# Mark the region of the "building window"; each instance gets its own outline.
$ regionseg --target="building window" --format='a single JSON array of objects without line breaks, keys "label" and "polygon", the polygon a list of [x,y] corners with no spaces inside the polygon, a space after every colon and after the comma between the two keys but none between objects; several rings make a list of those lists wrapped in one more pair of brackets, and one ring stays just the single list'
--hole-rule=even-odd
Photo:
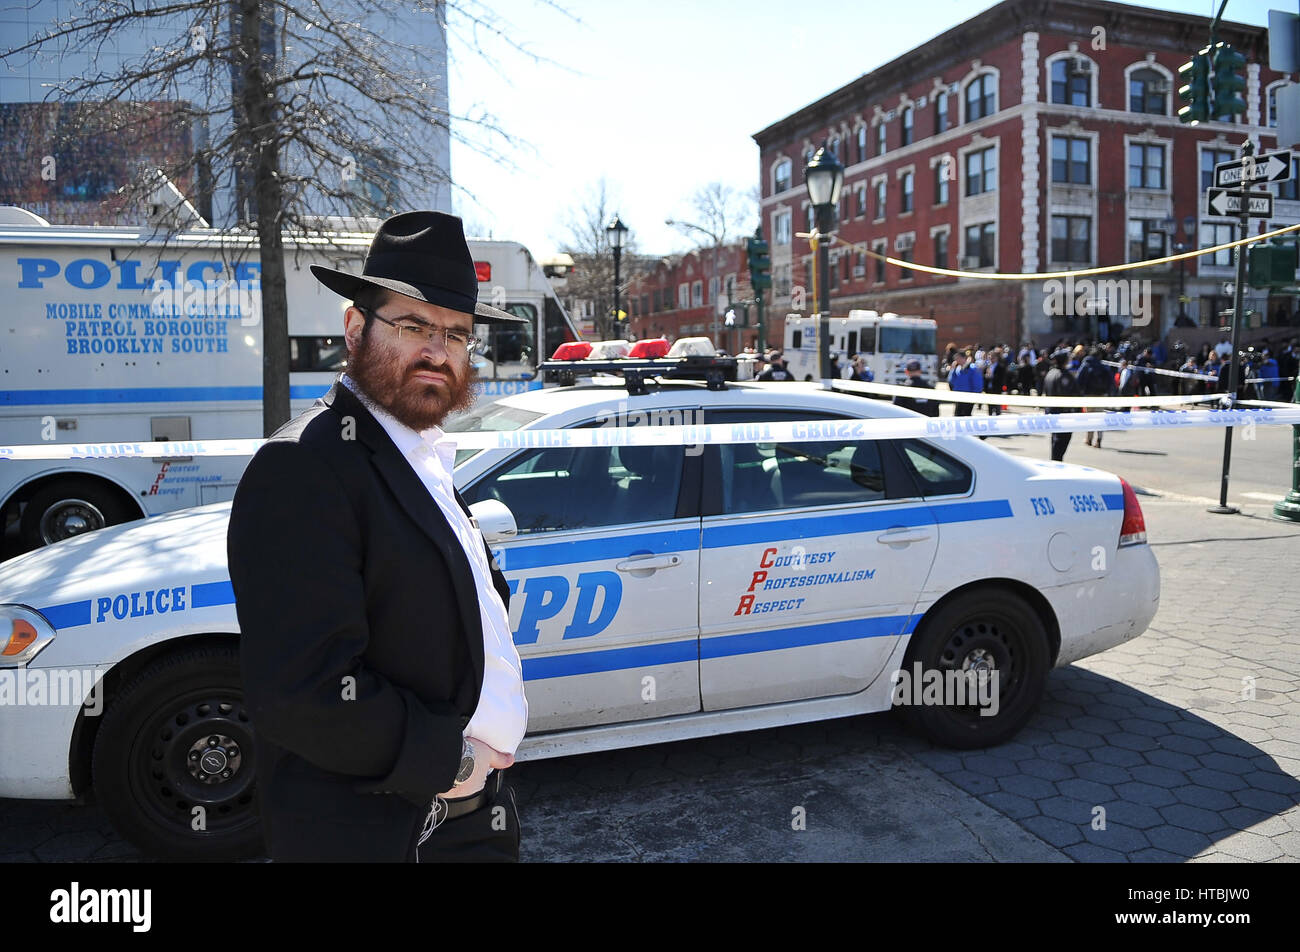
[{"label": "building window", "polygon": [[901,189],[900,210],[905,213],[913,210],[914,173],[910,171],[903,173],[901,180]]},{"label": "building window", "polygon": [[865,183],[860,183],[855,190],[855,195],[856,205],[855,212],[857,217],[862,217],[866,215],[868,203],[867,196],[867,187]]},{"label": "building window", "polygon": [[1131,72],[1129,82],[1129,108],[1130,112],[1160,115],[1167,115],[1169,83],[1161,74],[1151,69],[1141,69]]},{"label": "building window", "polygon": [[865,278],[866,272],[866,256],[864,252],[860,250],[856,252],[856,259],[853,273],[855,278]]},{"label": "building window", "polygon": [[913,139],[913,117],[914,111],[911,105],[902,110],[901,123],[901,146],[906,146],[912,143]]},{"label": "building window", "polygon": [[965,157],[966,179],[966,195],[971,196],[993,191],[996,187],[996,179],[997,175],[995,147],[990,147],[967,153]]},{"label": "building window", "polygon": [[934,101],[935,105],[935,130],[936,134],[946,131],[949,125],[948,102],[948,93],[945,91],[941,91],[936,96]]},{"label": "building window", "polygon": [[1214,165],[1232,161],[1236,158],[1232,152],[1225,150],[1204,149],[1201,153],[1201,189],[1202,191],[1214,185]]},{"label": "building window", "polygon": [[876,211],[875,220],[880,221],[886,219],[886,188],[887,184],[886,180],[882,179],[875,183],[876,200],[875,205]]},{"label": "building window", "polygon": [[719,278],[716,276],[709,278],[709,284],[708,299],[710,304],[715,304],[718,299],[720,284]]},{"label": "building window", "polygon": [[935,234],[933,238],[935,251],[934,260],[935,267],[942,268],[948,268],[948,232],[944,231]]},{"label": "building window", "polygon": [[1056,183],[1090,185],[1091,181],[1090,166],[1090,143],[1089,139],[1059,136],[1052,136],[1051,141],[1051,182]]},{"label": "building window", "polygon": [[945,205],[949,200],[949,179],[948,174],[951,168],[950,163],[941,161],[933,166],[934,182],[935,205]]},{"label": "building window", "polygon": [[690,308],[690,285],[684,282],[678,285],[678,307],[684,310]]},{"label": "building window", "polygon": [[1161,189],[1165,188],[1165,149],[1161,145],[1129,144],[1129,188],[1142,188]]},{"label": "building window", "polygon": [[867,160],[867,126],[862,126],[858,128],[856,137],[857,147],[857,161],[860,162]]},{"label": "building window", "polygon": [[838,261],[834,259],[828,261],[827,273],[828,277],[828,286],[833,289],[838,286],[839,272]]},{"label": "building window", "polygon": [[1278,123],[1276,97],[1279,86],[1267,90],[1267,125],[1270,127],[1276,127]]},{"label": "building window", "polygon": [[886,146],[887,128],[885,123],[881,122],[877,127],[877,155],[882,156],[886,154]]},{"label": "building window", "polygon": [[649,305],[649,296],[646,294],[642,294],[639,301],[640,313],[644,316],[650,313],[648,305]]},{"label": "building window", "polygon": [[1067,105],[1090,107],[1090,80],[1089,71],[1091,64],[1085,58],[1072,56],[1055,60],[1051,67],[1051,103]]},{"label": "building window", "polygon": [[[913,248],[909,248],[900,250],[896,252],[896,257],[901,260],[909,262],[913,261]],[[899,280],[911,280],[913,276],[911,269],[905,268],[900,268]]]},{"label": "building window", "polygon": [[816,231],[816,213],[814,208],[811,204],[806,207],[806,231],[809,233]]},{"label": "building window", "polygon": [[652,292],[653,312],[659,312],[662,308],[661,290],[656,289]]},{"label": "building window", "polygon": [[1129,248],[1128,261],[1139,261],[1164,257],[1167,237],[1159,227],[1159,221],[1154,219],[1130,219],[1128,227]]},{"label": "building window", "polygon": [[885,280],[885,271],[886,263],[884,260],[886,249],[884,242],[878,242],[873,246],[873,250],[878,257],[875,258],[875,283],[883,283]]},{"label": "building window", "polygon": [[965,230],[966,256],[974,266],[981,268],[994,266],[994,237],[995,233],[993,222],[984,224],[968,226]]},{"label": "building window", "polygon": [[1051,216],[1051,253],[1053,262],[1088,263],[1091,259],[1091,219],[1083,216]]},{"label": "building window", "polygon": [[774,172],[774,194],[778,194],[791,189],[791,181],[792,163],[788,158],[784,158],[777,163]]},{"label": "building window", "polygon": [[773,229],[774,241],[781,245],[789,245],[792,239],[791,220],[791,214],[789,210],[784,210],[775,214],[773,218],[774,225]]},{"label": "building window", "polygon": [[1291,161],[1292,167],[1290,179],[1277,183],[1278,188],[1277,197],[1284,200],[1295,200],[1300,199],[1300,159],[1293,157]]},{"label": "building window", "polygon": [[691,307],[698,307],[703,306],[704,302],[703,297],[703,284],[701,280],[695,280],[691,286]]},{"label": "building window", "polygon": [[[1227,243],[1234,239],[1232,224],[1200,223],[1200,247],[1203,249]],[[1232,249],[1224,249],[1216,252],[1211,256],[1203,256],[1198,259],[1203,265],[1209,265],[1227,267],[1232,264]]]},{"label": "building window", "polygon": [[966,121],[971,122],[993,114],[997,110],[995,78],[992,73],[985,73],[972,80],[966,87]]}]

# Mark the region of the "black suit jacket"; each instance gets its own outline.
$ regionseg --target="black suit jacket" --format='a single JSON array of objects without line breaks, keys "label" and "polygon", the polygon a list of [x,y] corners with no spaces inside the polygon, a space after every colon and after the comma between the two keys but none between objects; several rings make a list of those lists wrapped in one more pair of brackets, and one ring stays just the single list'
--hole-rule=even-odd
[{"label": "black suit jacket", "polygon": [[[310,410],[286,424],[255,455],[236,489],[228,532],[228,560],[240,627],[243,686],[255,736],[256,777],[267,846],[274,860],[400,861],[412,858],[413,843],[434,795],[452,787],[462,748],[462,732],[476,708],[483,679],[483,637],[476,587],[467,556],[434,499],[374,416],[347,387],[338,382]],[[493,583],[508,607],[509,587],[494,565]]]}]

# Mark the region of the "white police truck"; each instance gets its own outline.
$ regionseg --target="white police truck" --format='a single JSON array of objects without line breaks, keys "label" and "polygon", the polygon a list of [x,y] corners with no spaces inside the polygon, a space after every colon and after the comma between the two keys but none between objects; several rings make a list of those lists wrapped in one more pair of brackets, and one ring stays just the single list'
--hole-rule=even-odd
[{"label": "white police truck", "polygon": [[[0,312],[0,447],[23,444],[182,441],[262,436],[262,363],[259,267],[255,242],[202,229],[164,238],[146,228],[56,227],[26,215],[31,224],[0,224],[0,296],[8,303]],[[107,525],[231,498],[248,457],[196,457],[188,459],[75,459],[42,462],[8,460],[0,469],[0,529],[17,530],[20,549],[29,549]],[[577,334],[533,256],[516,241],[470,239],[483,300],[529,319],[528,324],[481,326],[477,332],[486,339],[476,359],[483,395],[489,399],[542,387],[537,360]],[[331,234],[328,239],[286,238],[291,409],[296,414],[325,392],[347,356],[341,333],[343,301],[312,278],[309,264],[359,269],[371,234],[356,231]]]},{"label": "white police truck", "polygon": [[[923,376],[932,386],[937,378],[937,322],[932,319],[888,313],[881,314],[873,310],[851,310],[846,317],[832,317],[830,323],[831,351],[838,354],[842,363],[855,353],[863,356],[877,383],[902,384],[906,378],[905,368],[913,359],[920,363]],[[782,352],[796,381],[820,380],[820,325],[817,317],[793,313],[786,316]]]},{"label": "white police truck", "polygon": [[[1017,458],[967,435],[874,438],[872,420],[922,420],[894,405],[800,383],[724,383],[715,377],[707,386],[687,379],[634,388],[613,378],[506,397],[461,416],[453,429],[493,432],[492,448],[458,451],[455,480],[474,510],[511,588],[510,621],[523,664],[530,716],[521,761],[902,708],[918,726],[939,743],[969,748],[1000,743],[1029,721],[1053,666],[1066,665],[1142,634],[1158,608],[1159,574],[1137,498],[1124,480],[1096,469]],[[226,559],[227,502],[78,536],[0,565],[0,797],[71,798],[93,791],[119,830],[148,853],[182,857],[244,857],[260,849],[253,774],[253,731],[239,690],[239,631]],[[47,685],[70,671],[95,693],[37,703],[4,703],[4,686]],[[701,437],[694,445],[619,445],[617,430],[658,424],[688,426]],[[222,772],[200,771],[197,759],[219,747]],[[974,695],[929,694],[933,680]],[[553,437],[556,431],[590,436],[588,447]],[[779,426],[798,423],[799,439],[779,437]]]}]

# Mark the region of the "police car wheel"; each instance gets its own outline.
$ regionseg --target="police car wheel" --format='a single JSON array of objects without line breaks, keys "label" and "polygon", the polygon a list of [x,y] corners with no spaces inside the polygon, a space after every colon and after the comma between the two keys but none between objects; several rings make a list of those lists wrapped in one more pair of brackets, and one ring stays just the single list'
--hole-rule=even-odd
[{"label": "police car wheel", "polygon": [[156,660],[118,691],[107,708],[91,757],[94,792],[117,830],[143,852],[160,858],[228,860],[251,858],[262,853],[262,835],[255,797],[253,732],[241,693],[238,651],[230,647],[209,646],[181,651]]},{"label": "police car wheel", "polygon": [[[1021,598],[1003,590],[988,590],[963,594],[923,621],[909,646],[903,671],[914,681],[917,662],[921,665],[922,692],[911,691],[901,705],[896,692],[896,706],[901,706],[907,719],[936,744],[959,749],[975,749],[999,744],[1013,737],[1033,715],[1043,694],[1050,665],[1047,631],[1037,612]],[[941,693],[942,703],[931,703],[923,687],[930,681]]]},{"label": "police car wheel", "polygon": [[83,479],[60,479],[37,491],[26,504],[22,517],[20,529],[24,546],[29,549],[41,547],[86,532],[123,522],[131,518],[131,514],[111,490],[91,480]]}]

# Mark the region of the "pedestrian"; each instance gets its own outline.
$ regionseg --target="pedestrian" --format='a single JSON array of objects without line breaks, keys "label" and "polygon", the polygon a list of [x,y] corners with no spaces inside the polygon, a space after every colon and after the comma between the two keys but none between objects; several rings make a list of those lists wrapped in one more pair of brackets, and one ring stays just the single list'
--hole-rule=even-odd
[{"label": "pedestrian", "polygon": [[851,379],[864,382],[874,382],[874,373],[871,368],[867,365],[866,359],[862,354],[858,354],[854,361]]},{"label": "pedestrian", "polygon": [[239,625],[244,696],[256,731],[256,776],[268,853],[273,861],[517,861],[519,852],[519,817],[503,775],[526,731],[527,704],[508,617],[509,588],[451,480],[455,443],[439,428],[449,414],[472,405],[474,323],[516,323],[511,315],[477,302],[479,285],[460,219],[438,211],[399,213],[380,224],[358,276],[314,265],[311,271],[325,287],[353,302],[343,313],[348,369],[311,408],[279,429],[252,459],[236,489],[226,545]]},{"label": "pedestrian", "polygon": [[[984,380],[979,371],[971,365],[969,352],[959,351],[954,354],[951,370],[948,376],[948,386],[951,391],[961,393],[982,393]],[[954,416],[970,416],[974,407],[974,402],[954,402]]]},{"label": "pedestrian", "polygon": [[[1071,357],[1070,351],[1062,349],[1052,353],[1053,368],[1047,372],[1045,383],[1045,395],[1055,397],[1073,397],[1079,394],[1078,381],[1068,369],[1068,363]],[[1069,444],[1072,434],[1068,431],[1051,433],[1051,460],[1062,461]],[[1078,407],[1049,407],[1044,411],[1049,414],[1057,414],[1069,412],[1077,412]]]},{"label": "pedestrian", "polygon": [[1007,369],[1002,357],[1002,350],[996,347],[988,354],[988,366],[985,372],[985,392],[996,396],[996,401],[987,405],[989,415],[1000,415],[1002,411],[1002,406],[1000,399],[1005,390],[1007,375]]},{"label": "pedestrian", "polygon": [[[1098,347],[1094,347],[1083,360],[1076,379],[1079,391],[1082,395],[1103,397],[1112,395],[1115,391],[1114,378],[1110,371],[1102,363],[1102,350]],[[1089,431],[1085,433],[1087,446],[1095,445],[1099,449],[1102,445],[1102,431]],[[1083,412],[1089,412],[1090,408],[1082,407]]]},{"label": "pedestrian", "polygon": [[1276,400],[1276,389],[1278,385],[1279,365],[1272,357],[1269,349],[1263,349],[1257,372],[1258,380],[1257,391],[1260,395],[1260,399],[1267,400]]},{"label": "pedestrian", "polygon": [[768,369],[759,375],[758,381],[788,381],[793,380],[793,376],[788,369],[787,363],[780,352],[775,352],[770,360]]},{"label": "pedestrian", "polygon": [[[932,417],[939,416],[939,406],[938,401],[926,397],[896,396],[893,401],[895,405]],[[912,359],[905,367],[906,378],[901,386],[927,390],[933,390],[930,384],[925,381],[922,375],[920,362]]]},{"label": "pedestrian", "polygon": [[1029,353],[1020,357],[1020,363],[1017,369],[1016,386],[1018,392],[1023,395],[1030,395],[1036,382],[1036,375]]}]

